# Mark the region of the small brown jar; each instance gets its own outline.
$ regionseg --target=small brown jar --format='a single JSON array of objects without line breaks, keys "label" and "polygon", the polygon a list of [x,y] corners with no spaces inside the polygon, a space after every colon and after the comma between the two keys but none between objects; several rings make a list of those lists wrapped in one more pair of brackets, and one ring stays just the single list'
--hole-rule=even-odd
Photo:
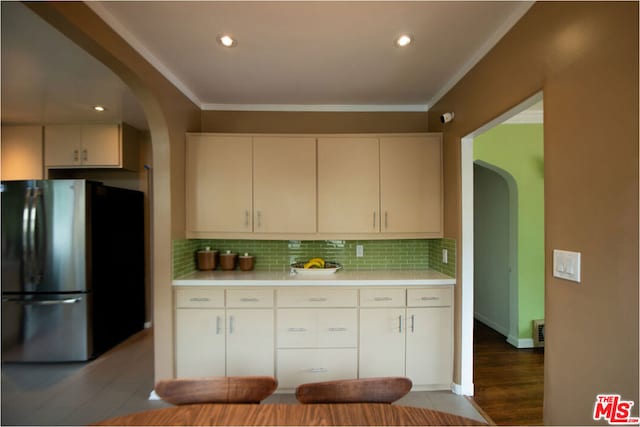
[{"label": "small brown jar", "polygon": [[220,254],[220,265],[222,270],[233,270],[236,268],[237,254],[230,251],[225,252],[227,253]]},{"label": "small brown jar", "polygon": [[255,262],[255,256],[251,256],[247,253],[246,252],[243,256],[239,256],[239,266],[240,270],[244,271],[248,271],[253,270]]},{"label": "small brown jar", "polygon": [[203,250],[197,251],[197,266],[198,270],[204,270],[202,271],[211,270],[215,270],[218,253],[218,251],[209,249],[211,247],[207,247]]}]

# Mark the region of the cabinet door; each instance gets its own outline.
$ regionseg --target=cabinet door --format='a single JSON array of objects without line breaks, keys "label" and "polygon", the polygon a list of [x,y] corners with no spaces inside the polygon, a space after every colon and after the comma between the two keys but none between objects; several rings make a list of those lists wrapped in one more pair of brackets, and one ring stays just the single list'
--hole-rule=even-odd
[{"label": "cabinet door", "polygon": [[359,378],[386,376],[405,376],[405,308],[361,308],[360,313]]},{"label": "cabinet door", "polygon": [[186,154],[187,158],[186,169],[186,188],[187,230],[191,232],[252,232],[251,214],[252,208],[252,161],[251,138],[243,136],[216,136],[204,134],[188,134],[187,139]]},{"label": "cabinet door", "polygon": [[329,233],[362,233],[379,232],[380,228],[379,207],[379,155],[378,138],[318,138],[318,231]]},{"label": "cabinet door", "polygon": [[176,377],[225,376],[225,316],[224,309],[176,309]]},{"label": "cabinet door", "polygon": [[1,180],[30,180],[43,179],[43,143],[42,126],[1,126]]},{"label": "cabinet door", "polygon": [[273,376],[275,367],[274,362],[274,315],[272,309],[235,309],[227,311],[228,330],[227,337],[227,375],[242,375]]},{"label": "cabinet door", "polygon": [[312,233],[316,232],[316,150],[315,137],[288,137],[257,137],[253,138],[254,172],[254,232],[289,232]]},{"label": "cabinet door", "polygon": [[452,380],[453,371],[452,318],[451,307],[431,307],[427,308],[407,308],[406,369],[406,376],[410,378],[414,384],[425,385],[434,385],[449,386]]},{"label": "cabinet door", "polygon": [[82,127],[78,125],[49,125],[45,127],[45,166],[50,167],[79,166],[81,163],[81,149]]},{"label": "cabinet door", "polygon": [[90,125],[88,126],[82,126],[81,139],[81,162],[83,166],[110,166],[117,167],[121,166],[121,146],[120,129],[118,125]]},{"label": "cabinet door", "polygon": [[382,137],[380,141],[380,185],[382,232],[418,232],[442,234],[442,172],[441,135],[425,135],[423,136],[404,136]]},{"label": "cabinet door", "polygon": [[290,349],[278,350],[277,367],[279,385],[280,389],[291,389],[305,383],[338,380],[343,379],[352,379],[357,377],[357,349]]}]

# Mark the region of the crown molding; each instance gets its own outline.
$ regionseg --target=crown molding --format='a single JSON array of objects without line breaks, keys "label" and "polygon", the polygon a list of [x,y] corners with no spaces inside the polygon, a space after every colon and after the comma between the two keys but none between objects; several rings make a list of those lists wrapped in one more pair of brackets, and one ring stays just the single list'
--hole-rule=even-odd
[{"label": "crown molding", "polygon": [[159,59],[138,39],[129,31],[98,1],[86,1],[85,4],[95,13],[147,61],[155,68],[181,92],[197,106],[201,108],[202,104],[199,98]]},{"label": "crown molding", "polygon": [[428,105],[433,106],[443,97],[497,44],[525,14],[533,5],[536,1],[522,1],[509,17],[480,48],[475,53],[451,79],[429,100]]},{"label": "crown molding", "polygon": [[201,109],[207,111],[270,111],[293,112],[428,112],[428,105],[421,104],[415,105],[344,105],[340,104],[334,105],[324,105],[284,104],[202,104]]}]

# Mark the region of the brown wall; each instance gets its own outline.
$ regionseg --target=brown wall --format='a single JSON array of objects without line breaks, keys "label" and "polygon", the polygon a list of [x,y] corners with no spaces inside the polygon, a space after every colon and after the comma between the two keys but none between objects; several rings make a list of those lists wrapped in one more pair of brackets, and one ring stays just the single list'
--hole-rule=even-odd
[{"label": "brown wall", "polygon": [[[511,31],[447,94],[430,110],[430,131],[444,131],[445,209],[445,236],[461,240],[460,140],[540,90],[544,92],[545,216],[545,315],[546,323],[544,424],[593,424],[593,408],[597,393],[617,393],[638,404],[638,259],[638,140],[639,119],[638,96],[638,2],[541,2],[535,4]],[[552,277],[552,249],[565,249],[582,252],[582,282],[577,284]],[[459,377],[459,349],[460,287],[456,287],[457,310],[456,373]],[[445,111],[455,111],[455,120],[444,127],[439,123],[438,116]]]},{"label": "brown wall", "polygon": [[152,145],[153,170],[153,311],[155,369],[155,379],[173,377],[173,325],[171,275],[172,258],[171,247],[171,238],[183,238],[185,225],[184,180],[184,156],[185,132],[200,132],[200,110],[144,59],[82,2],[26,2],[25,4],[49,23],[110,68],[130,87],[144,109],[149,126]]},{"label": "brown wall", "polygon": [[427,132],[427,112],[284,112],[220,111],[202,111],[202,132],[223,132],[232,133],[236,132],[259,133],[367,133],[390,132]]}]

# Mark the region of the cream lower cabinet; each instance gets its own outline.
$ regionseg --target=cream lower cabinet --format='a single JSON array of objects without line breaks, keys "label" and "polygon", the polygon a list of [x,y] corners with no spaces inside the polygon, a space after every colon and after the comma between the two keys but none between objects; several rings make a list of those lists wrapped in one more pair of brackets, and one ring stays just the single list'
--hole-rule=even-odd
[{"label": "cream lower cabinet", "polygon": [[453,370],[453,335],[452,292],[448,286],[438,288],[410,288],[406,290],[406,304],[404,297],[405,289],[373,289],[361,290],[360,311],[359,377],[394,376],[408,376],[417,387],[434,388],[448,388],[452,380]]},{"label": "cream lower cabinet", "polygon": [[449,389],[453,373],[453,286],[414,287],[363,287],[359,288],[319,287],[304,287],[219,289],[202,287],[176,289],[176,377],[228,375],[276,375],[281,391],[290,391],[302,383],[342,379],[387,376],[408,376],[416,389]]},{"label": "cream lower cabinet", "polygon": [[177,289],[176,294],[176,377],[235,375],[274,375],[274,321],[273,302],[273,290],[226,290],[226,307],[223,289]]}]

